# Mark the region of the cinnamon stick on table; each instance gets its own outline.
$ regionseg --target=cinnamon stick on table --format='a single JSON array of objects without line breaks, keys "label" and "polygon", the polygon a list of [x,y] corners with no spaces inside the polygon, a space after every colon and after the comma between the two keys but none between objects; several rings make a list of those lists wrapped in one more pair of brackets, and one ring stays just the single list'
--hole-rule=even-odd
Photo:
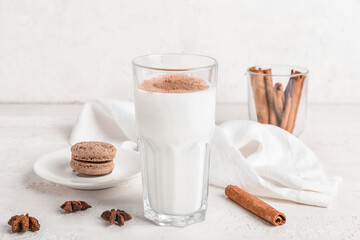
[{"label": "cinnamon stick on table", "polygon": [[274,87],[274,99],[275,111],[277,119],[278,126],[281,126],[282,118],[283,118],[284,108],[285,97],[283,87],[284,86],[280,83],[276,83]]},{"label": "cinnamon stick on table", "polygon": [[278,211],[263,201],[238,187],[233,185],[228,185],[225,190],[225,194],[231,199],[235,202],[242,207],[276,226],[278,225],[282,225],[286,223],[286,216],[282,213]]},{"label": "cinnamon stick on table", "polygon": [[[250,76],[251,84],[253,92],[255,104],[257,114],[257,118],[258,122],[268,124],[269,122],[269,113],[268,104],[266,96],[266,90],[264,77],[263,72],[263,71],[260,67],[257,71],[256,67],[252,67],[248,70],[250,70]],[[255,74],[258,73],[260,74]]]},{"label": "cinnamon stick on table", "polygon": [[268,104],[269,114],[269,123],[273,125],[277,125],[277,120],[275,111],[274,98],[274,90],[272,78],[272,70],[270,69],[264,69],[263,71],[265,75],[264,76],[265,80],[266,92]]}]

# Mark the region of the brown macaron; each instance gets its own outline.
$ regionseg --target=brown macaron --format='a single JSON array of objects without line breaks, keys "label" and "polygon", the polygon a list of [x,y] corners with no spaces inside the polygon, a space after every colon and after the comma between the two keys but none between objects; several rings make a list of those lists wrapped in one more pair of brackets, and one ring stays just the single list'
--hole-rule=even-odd
[{"label": "brown macaron", "polygon": [[92,175],[103,175],[111,173],[114,168],[113,158],[114,160],[116,153],[116,148],[112,145],[108,143],[91,141],[92,142],[80,142],[72,146],[71,149],[72,156],[70,164],[71,168],[75,171],[83,174]]}]

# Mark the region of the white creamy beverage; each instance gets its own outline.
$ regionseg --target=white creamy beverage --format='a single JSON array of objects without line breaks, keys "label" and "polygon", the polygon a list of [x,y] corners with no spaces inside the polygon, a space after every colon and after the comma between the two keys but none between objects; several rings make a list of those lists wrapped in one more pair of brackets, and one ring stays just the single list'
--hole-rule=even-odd
[{"label": "white creamy beverage", "polygon": [[140,147],[145,171],[143,171],[144,177],[143,191],[147,192],[149,207],[157,213],[172,215],[184,215],[194,213],[202,207],[204,195],[207,190],[209,142],[214,133],[215,123],[215,88],[207,86],[205,90],[176,92],[159,92],[147,91],[140,88],[135,89],[135,105]]}]

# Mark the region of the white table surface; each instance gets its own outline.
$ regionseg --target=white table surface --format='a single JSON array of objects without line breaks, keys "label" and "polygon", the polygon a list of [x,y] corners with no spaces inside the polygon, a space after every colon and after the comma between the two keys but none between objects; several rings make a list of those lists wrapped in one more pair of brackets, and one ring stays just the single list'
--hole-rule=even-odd
[{"label": "white table surface", "polygon": [[[292,202],[273,199],[263,199],[287,215],[287,222],[284,226],[274,227],[241,208],[225,197],[223,189],[210,187],[208,212],[205,221],[185,228],[159,227],[145,220],[143,216],[141,186],[141,178],[137,177],[112,188],[98,191],[88,191],[76,190],[51,183],[38,177],[32,170],[33,163],[42,155],[68,146],[67,140],[82,105],[30,105],[2,104],[0,108],[0,156],[1,160],[0,177],[0,239],[162,239],[360,239],[360,105],[310,105],[308,112],[307,127],[301,138],[320,158],[328,174],[342,176],[343,180],[339,187],[338,195],[328,209],[297,204]],[[35,233],[11,234],[10,227],[7,222],[11,216],[28,212],[39,219],[42,229]],[[123,227],[110,226],[99,217],[103,211],[112,208],[126,209],[134,218]],[[245,105],[219,105],[217,109],[217,121],[221,122],[231,119],[247,119],[247,109]],[[90,203],[94,208],[73,214],[63,214],[59,207],[65,200],[84,200]]]}]

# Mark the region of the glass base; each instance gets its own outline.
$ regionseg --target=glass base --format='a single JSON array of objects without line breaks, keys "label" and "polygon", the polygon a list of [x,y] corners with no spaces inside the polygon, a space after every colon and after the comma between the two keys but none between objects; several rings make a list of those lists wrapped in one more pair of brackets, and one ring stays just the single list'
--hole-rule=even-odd
[{"label": "glass base", "polygon": [[205,220],[206,210],[200,210],[197,212],[187,215],[183,215],[179,216],[175,215],[168,215],[154,212],[151,208],[145,208],[144,211],[144,217],[152,221],[156,224],[160,226],[170,226],[181,227],[185,227],[192,224],[204,221]]}]

